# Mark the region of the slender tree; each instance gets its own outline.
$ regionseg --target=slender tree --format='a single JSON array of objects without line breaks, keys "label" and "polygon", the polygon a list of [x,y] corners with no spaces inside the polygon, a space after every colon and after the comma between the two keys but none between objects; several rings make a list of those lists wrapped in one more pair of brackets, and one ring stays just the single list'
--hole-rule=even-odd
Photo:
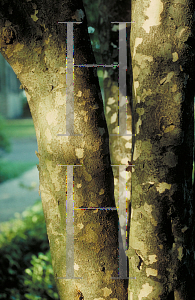
[{"label": "slender tree", "polygon": [[192,182],[194,114],[193,110],[194,100],[194,71],[195,43],[194,4],[191,0],[183,2],[154,0],[147,2],[140,0],[132,1],[132,18],[136,23],[131,28],[130,46],[131,50],[133,77],[133,108],[136,134],[133,158],[135,165],[132,174],[132,193],[129,253],[130,265],[130,274],[136,275],[137,281],[129,281],[129,296],[131,300],[144,299],[170,299],[180,300],[195,299],[194,286],[195,281],[194,266],[194,229],[195,224],[194,215],[194,201],[192,191]]},{"label": "slender tree", "polygon": [[[74,132],[69,125],[72,121],[66,112],[72,112],[70,100],[73,90],[69,73],[70,69],[66,69],[66,49],[70,51],[66,45],[67,31],[66,24],[56,23],[61,22],[83,21],[81,24],[74,24],[74,64],[94,64],[94,59],[88,34],[85,12],[81,1],[13,1],[2,0],[0,8],[0,51],[10,64],[20,80],[26,93],[36,132],[38,147],[40,190],[50,246],[55,279],[61,300],[69,299],[114,299],[127,299],[127,281],[122,279],[111,279],[111,277],[118,277],[118,219],[116,211],[104,210],[85,210],[77,209],[74,213],[74,247],[67,253],[68,241],[67,236],[71,236],[72,232],[66,232],[66,166],[61,165],[83,165],[74,167],[74,206],[78,208],[103,207],[114,207],[114,189],[112,169],[110,163],[108,134],[97,76],[94,68],[82,67],[74,67]],[[70,278],[66,266],[74,253],[74,276],[83,279],[64,279],[64,277]],[[72,134],[69,136],[57,136],[68,132]],[[74,134],[82,134],[82,136],[70,136]],[[71,194],[71,187],[67,184]],[[69,206],[70,198],[67,203]]]},{"label": "slender tree", "polygon": [[[127,163],[132,161],[132,136],[121,135],[119,131],[120,124],[118,111],[121,97],[126,97],[127,101],[126,105],[127,133],[132,134],[131,82],[132,81],[131,70],[130,45],[130,33],[131,9],[131,4],[128,0],[121,2],[117,0],[107,1],[99,0],[98,19],[98,30],[100,43],[101,63],[105,65],[119,64],[119,67],[115,68],[106,67],[102,68],[103,74],[103,83],[104,97],[105,115],[108,127],[109,137],[110,154],[114,178],[114,193],[116,206],[118,206],[119,194],[119,165],[129,164]],[[130,170],[126,174],[126,186],[121,187],[123,191],[126,191],[127,209],[127,236],[129,232],[130,206],[131,184],[131,174]],[[119,81],[119,69],[122,68],[120,64],[121,57],[119,57],[119,51],[124,51],[126,56],[127,68],[123,74],[126,75],[122,79],[122,83],[126,85],[125,94]],[[123,49],[119,49],[119,44],[120,32],[119,23],[112,23],[114,22],[124,22],[124,26],[127,34]],[[111,136],[111,134],[118,134],[118,136]],[[120,175],[125,176],[122,171]]]}]

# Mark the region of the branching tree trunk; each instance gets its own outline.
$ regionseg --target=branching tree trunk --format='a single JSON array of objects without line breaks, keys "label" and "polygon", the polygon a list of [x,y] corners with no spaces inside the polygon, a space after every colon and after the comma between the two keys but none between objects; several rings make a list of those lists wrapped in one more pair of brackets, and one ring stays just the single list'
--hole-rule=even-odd
[{"label": "branching tree trunk", "polygon": [[[74,24],[74,64],[89,64],[95,63],[87,31],[87,27],[84,9],[81,1],[14,1],[1,1],[0,12],[1,16],[0,25],[0,48],[3,55],[10,64],[20,80],[25,90],[35,127],[38,145],[40,189],[51,252],[55,279],[61,300],[69,299],[114,299],[127,299],[127,281],[120,279],[114,281],[111,277],[118,277],[118,219],[116,211],[102,210],[74,210],[74,277],[83,277],[83,279],[57,279],[67,276],[66,263],[66,248],[68,243],[66,231],[66,167],[61,165],[83,165],[74,168],[74,206],[78,208],[85,207],[114,207],[114,190],[112,169],[110,165],[108,132],[103,111],[103,106],[97,77],[94,68],[84,68],[74,67],[74,116],[75,134],[83,134],[83,136],[58,136],[58,134],[65,134],[67,129],[66,112],[69,108],[66,102],[66,87],[71,94],[73,86],[66,86],[66,43],[67,33],[65,24],[57,24],[57,22],[83,21],[83,24]],[[68,255],[73,256],[73,248]]]},{"label": "branching tree trunk", "polygon": [[[13,68],[26,92],[35,127],[38,145],[40,189],[52,257],[52,261],[56,282],[61,300],[71,299],[98,300],[106,299],[127,300],[127,281],[110,279],[118,276],[118,219],[116,211],[102,210],[74,210],[74,252],[73,247],[67,255],[71,258],[74,253],[74,276],[84,279],[59,279],[67,275],[67,266],[66,251],[68,243],[66,228],[66,205],[69,205],[66,198],[66,165],[83,165],[74,167],[74,206],[78,208],[103,207],[114,207],[114,186],[112,169],[110,164],[108,132],[104,115],[98,80],[93,68],[74,68],[74,116],[75,134],[83,134],[83,136],[57,136],[68,132],[71,120],[66,121],[66,112],[72,110],[68,102],[73,89],[66,67],[66,43],[67,33],[65,24],[57,24],[57,21],[84,21],[74,25],[74,65],[95,63],[88,35],[84,8],[81,1],[30,1],[0,0],[0,51]],[[133,157],[135,166],[132,170],[132,204],[130,238],[128,256],[130,261],[129,276],[137,279],[129,281],[129,300],[157,299],[166,300],[184,300],[195,299],[194,252],[195,224],[194,215],[195,207],[192,190],[193,131],[194,61],[194,8],[192,0],[184,3],[153,1],[147,4],[141,0],[132,1],[132,20],[137,22],[131,26],[131,50],[133,77],[133,113],[136,133]],[[129,153],[120,148],[120,143],[113,146],[113,163],[122,164]],[[106,111],[108,126],[112,132],[113,105]],[[117,102],[116,95],[109,95],[105,107],[109,107],[109,99],[113,97]],[[115,156],[116,149],[120,155]],[[70,92],[66,96],[66,89]]]},{"label": "branching tree trunk", "polygon": [[195,279],[194,268],[194,203],[192,192],[193,132],[194,63],[194,31],[194,7],[193,1],[165,2],[158,0],[147,2],[140,0],[132,0],[132,18],[136,23],[131,29],[131,47],[134,91],[133,102],[136,133],[133,157],[135,165],[132,175],[132,197],[129,252],[130,264],[130,276],[136,275],[137,281],[129,281],[129,297],[134,300],[141,299],[170,299],[180,300],[195,299],[194,288]]}]

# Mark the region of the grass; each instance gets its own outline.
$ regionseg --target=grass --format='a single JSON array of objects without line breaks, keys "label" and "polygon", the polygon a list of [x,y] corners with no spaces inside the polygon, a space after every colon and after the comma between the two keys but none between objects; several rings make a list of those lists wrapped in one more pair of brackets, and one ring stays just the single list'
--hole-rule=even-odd
[{"label": "grass", "polygon": [[23,138],[34,137],[36,136],[33,121],[32,119],[16,119],[14,120],[6,120],[5,123],[4,131],[7,137],[10,138]]},{"label": "grass", "polygon": [[33,162],[12,162],[2,159],[0,159],[0,183],[4,182],[11,179],[19,177],[21,175],[32,168],[37,164]]},{"label": "grass", "polygon": [[[13,120],[5,120],[5,125],[3,130],[9,141],[12,138],[23,138],[36,137],[35,132],[34,124],[32,119],[17,119]],[[37,164],[34,162],[11,162],[5,159],[1,158],[0,161],[0,183],[4,182],[7,180],[19,177],[21,175],[35,166]]]}]

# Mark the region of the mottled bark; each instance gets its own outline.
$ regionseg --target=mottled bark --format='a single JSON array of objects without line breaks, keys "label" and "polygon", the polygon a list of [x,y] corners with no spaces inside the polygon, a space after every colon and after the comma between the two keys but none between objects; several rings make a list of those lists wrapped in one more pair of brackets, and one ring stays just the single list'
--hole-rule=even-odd
[{"label": "mottled bark", "polygon": [[[119,64],[119,24],[111,24],[111,22],[130,22],[130,1],[124,1],[121,3],[118,1],[107,1],[99,0],[99,22],[98,27],[100,43],[100,48],[102,59],[101,63],[109,65],[114,63]],[[118,134],[120,125],[118,119],[119,81],[119,72],[118,68],[102,68],[103,72],[104,103],[105,111],[105,115],[107,123],[109,135],[112,134]],[[132,136],[109,136],[110,154],[112,165],[122,165],[127,164],[132,158],[131,152],[132,146]],[[125,95],[122,96],[127,96],[127,133],[132,134],[131,96],[130,78],[131,74],[130,53],[129,38],[130,28],[130,24],[127,24],[127,43],[125,47],[127,47],[127,90]],[[127,232],[129,233],[130,191],[131,193],[131,172],[126,172],[126,186],[123,187],[123,191],[126,191],[127,207],[127,219],[128,227]],[[116,206],[118,207],[119,193],[119,166],[113,166],[114,182],[114,193]],[[125,176],[125,173],[120,175]]]},{"label": "mottled bark", "polygon": [[129,254],[130,264],[130,276],[136,276],[136,281],[129,281],[129,300],[148,299],[170,299],[180,300],[195,299],[194,286],[195,281],[194,266],[194,202],[192,192],[193,133],[194,60],[195,55],[194,50],[194,10],[193,1],[172,1],[166,2],[158,0],[150,1],[132,0],[132,19],[137,22],[131,29],[131,46],[133,77],[133,110],[135,118],[136,137],[133,158],[135,165],[132,174],[132,191]]},{"label": "mottled bark", "polygon": [[[97,77],[94,68],[74,68],[74,100],[75,134],[83,134],[83,136],[69,137],[56,135],[66,133],[66,24],[57,24],[57,21],[82,21],[78,16],[78,9],[84,11],[81,1],[10,1],[1,1],[0,12],[0,51],[10,64],[20,80],[25,90],[35,127],[38,145],[40,189],[51,252],[55,279],[61,300],[84,299],[88,300],[107,299],[120,300],[127,299],[127,292],[126,281],[110,279],[118,276],[118,219],[116,211],[92,210],[75,210],[74,215],[74,275],[84,279],[64,280],[56,277],[66,277],[66,222],[66,167],[57,165],[83,165],[74,169],[74,207],[114,207],[114,190],[112,170],[110,164],[108,131],[103,111],[103,106]],[[74,25],[74,64],[95,63],[87,31],[86,17],[81,25]]]}]

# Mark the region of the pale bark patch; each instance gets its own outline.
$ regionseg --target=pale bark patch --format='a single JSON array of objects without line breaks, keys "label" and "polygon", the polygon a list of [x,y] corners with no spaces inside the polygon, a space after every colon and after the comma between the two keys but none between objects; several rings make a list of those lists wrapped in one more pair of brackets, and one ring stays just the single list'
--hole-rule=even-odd
[{"label": "pale bark patch", "polygon": [[152,263],[157,262],[157,255],[153,254],[154,255],[150,255],[148,256],[149,260],[149,264],[154,264]]},{"label": "pale bark patch", "polygon": [[102,187],[99,193],[99,195],[103,195],[104,193],[104,189]]},{"label": "pale bark patch", "polygon": [[170,132],[175,129],[175,126],[173,125],[171,125],[167,127],[164,131],[164,133]]},{"label": "pale bark patch", "polygon": [[190,33],[190,28],[187,26],[183,27],[184,28],[180,27],[177,29],[176,37],[177,36],[180,40],[181,38],[185,41],[186,41]]},{"label": "pale bark patch", "polygon": [[46,119],[49,125],[53,124],[53,126],[56,126],[58,123],[57,119],[58,115],[58,111],[55,109],[54,108],[51,112],[47,113]]},{"label": "pale bark patch", "polygon": [[133,59],[136,53],[136,48],[142,43],[143,39],[144,38],[138,38],[138,36],[135,40],[134,50],[133,55]]},{"label": "pale bark patch", "polygon": [[150,268],[146,268],[146,273],[147,277],[152,276],[157,276],[158,274],[157,270],[155,269]]},{"label": "pale bark patch", "polygon": [[119,132],[119,126],[115,127],[112,131],[112,133],[118,134]]},{"label": "pale bark patch", "polygon": [[108,114],[111,110],[112,109],[108,106],[106,106],[106,114]]},{"label": "pale bark patch", "polygon": [[114,178],[114,185],[117,185],[118,183],[118,179],[116,178]]},{"label": "pale bark patch", "polygon": [[130,300],[133,300],[133,294],[134,293],[130,292]]},{"label": "pale bark patch", "polygon": [[166,189],[170,190],[171,186],[172,185],[165,182],[161,182],[163,183],[159,183],[156,187],[156,188],[159,193],[163,193]]},{"label": "pale bark patch", "polygon": [[[45,44],[47,44],[48,45],[50,40],[49,36],[48,39],[45,39]],[[46,63],[46,56],[44,59]]]},{"label": "pale bark patch", "polygon": [[75,149],[76,155],[78,158],[83,158],[84,151],[85,150],[81,148],[77,148]]},{"label": "pale bark patch", "polygon": [[129,141],[129,140],[133,139],[131,137],[127,136],[121,136],[121,138],[122,138]]},{"label": "pale bark patch", "polygon": [[62,93],[59,91],[56,92],[55,101],[55,106],[66,105],[66,95],[62,96]]},{"label": "pale bark patch", "polygon": [[137,67],[139,66],[135,66],[133,69],[133,78],[136,79],[137,79],[138,75],[139,77],[140,69]]},{"label": "pale bark patch", "polygon": [[166,77],[161,80],[160,83],[161,84],[165,83],[163,84],[170,82],[175,73],[172,71],[173,72],[169,72]]},{"label": "pale bark patch", "polygon": [[132,147],[132,143],[128,142],[125,144],[125,148],[127,148],[131,149]]},{"label": "pale bark patch", "polygon": [[139,82],[138,81],[134,81],[134,85],[135,97],[137,93],[136,92],[136,91],[139,86]]},{"label": "pale bark patch", "polygon": [[77,95],[75,96],[80,97],[82,96],[82,91],[78,91]]},{"label": "pale bark patch", "polygon": [[141,121],[140,117],[136,124],[136,131],[138,135],[140,131],[140,128],[139,128],[142,124],[142,119]]},{"label": "pale bark patch", "polygon": [[183,233],[189,228],[185,225],[182,229],[181,229],[182,234]]},{"label": "pale bark patch", "polygon": [[172,61],[175,62],[178,60],[178,54],[179,53],[176,52],[172,53],[173,59]]},{"label": "pale bark patch", "polygon": [[66,72],[66,68],[62,67],[59,68],[59,73],[61,74],[65,74]]},{"label": "pale bark patch", "polygon": [[[126,158],[121,159],[121,164],[126,164],[127,166],[129,158],[128,157],[124,157]],[[121,173],[123,174],[122,177],[124,176],[125,179],[126,177],[126,173],[124,170],[125,174],[124,175],[122,171]]]},{"label": "pale bark patch", "polygon": [[115,101],[116,100],[112,97],[110,97],[109,99],[108,97],[107,105],[110,105],[114,103]]},{"label": "pale bark patch", "polygon": [[140,103],[141,99],[140,96],[137,96],[137,103]]},{"label": "pale bark patch", "polygon": [[163,3],[159,0],[151,0],[150,2],[150,6],[146,9],[145,14],[148,18],[145,21],[142,27],[146,32],[147,33],[151,32],[150,31],[150,27],[155,26],[157,26],[161,24],[160,19],[160,14],[162,13],[163,9]]},{"label": "pale bark patch", "polygon": [[79,265],[75,263],[74,264],[74,270],[79,270]]},{"label": "pale bark patch", "polygon": [[148,183],[153,185],[155,182],[151,181],[147,182],[141,184],[144,185],[148,184]]},{"label": "pale bark patch", "polygon": [[177,249],[178,253],[178,258],[181,262],[183,255],[183,247],[180,247]]},{"label": "pale bark patch", "polygon": [[130,191],[126,191],[126,198],[129,199],[130,199]]},{"label": "pale bark patch", "polygon": [[142,288],[138,296],[138,299],[141,300],[146,297],[153,291],[153,287],[148,284],[150,283],[145,283],[147,284],[143,284],[142,287]]},{"label": "pale bark patch", "polygon": [[35,11],[34,15],[31,15],[31,17],[35,23],[38,19],[38,17],[36,16],[38,12],[38,10],[35,10]]},{"label": "pale bark patch", "polygon": [[102,289],[104,294],[104,297],[108,297],[112,292],[112,290],[107,288],[108,287],[106,287]]},{"label": "pale bark patch", "polygon": [[110,122],[112,125],[115,121],[116,122],[117,117],[117,113],[116,112],[111,116],[110,121]]},{"label": "pale bark patch", "polygon": [[83,229],[84,227],[85,226],[81,223],[77,224],[77,226],[79,229]]}]

